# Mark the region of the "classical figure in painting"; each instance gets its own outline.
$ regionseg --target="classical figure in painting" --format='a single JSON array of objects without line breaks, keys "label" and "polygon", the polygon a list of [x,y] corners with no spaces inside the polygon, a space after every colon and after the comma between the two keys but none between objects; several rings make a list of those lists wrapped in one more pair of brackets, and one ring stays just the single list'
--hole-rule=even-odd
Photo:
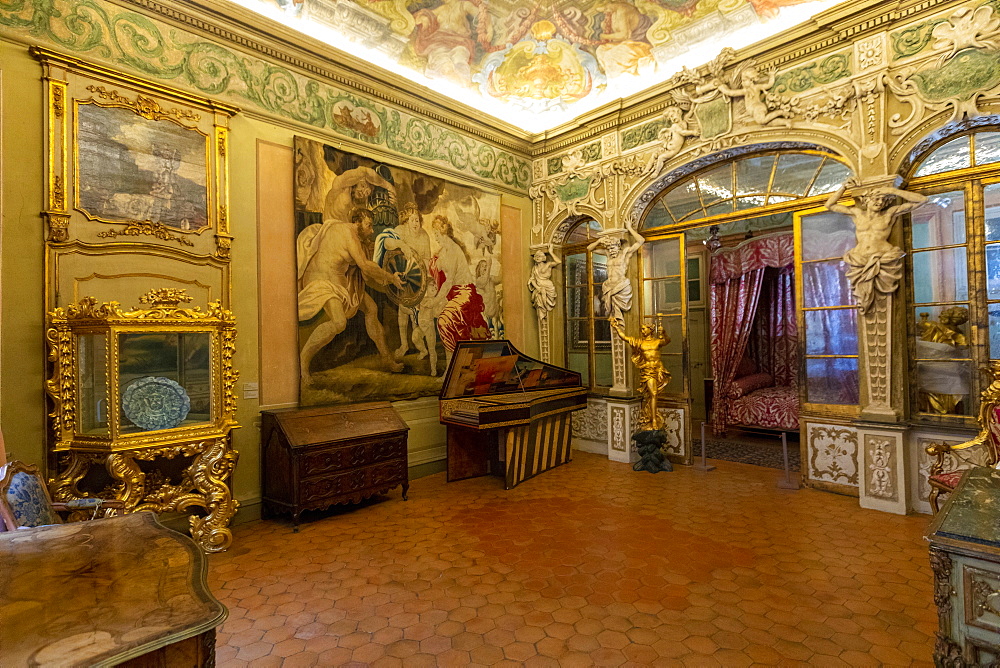
[{"label": "classical figure in painting", "polygon": [[[421,307],[437,318],[437,332],[445,349],[449,361],[457,343],[466,340],[481,340],[490,338],[490,331],[484,315],[486,305],[476,286],[471,257],[467,248],[455,235],[455,229],[446,216],[434,216],[431,226],[435,240],[440,247],[431,264],[431,274],[437,287],[434,294],[425,299]],[[431,375],[435,374],[436,354],[431,352]],[[421,327],[429,326],[421,318]],[[428,340],[428,349],[432,348]]]},{"label": "classical figure in painting", "polygon": [[[400,250],[406,256],[407,268],[418,267],[422,275],[429,278],[428,268],[431,257],[431,247],[430,236],[423,227],[423,218],[416,205],[411,202],[403,206],[400,215],[401,222],[395,227],[384,230],[376,239],[373,260],[380,266],[384,266],[384,259],[387,251]],[[409,351],[411,344],[410,333],[412,329],[412,342],[416,347],[422,360],[428,355],[428,343],[426,339],[426,332],[418,327],[420,314],[418,306],[410,307],[397,303],[397,320],[399,332],[400,345],[395,352],[395,357],[398,361]],[[431,340],[429,345],[434,345],[435,340]]]},{"label": "classical figure in painting", "polygon": [[371,211],[365,208],[356,208],[348,223],[336,218],[328,218],[321,224],[309,225],[299,233],[297,240],[298,276],[298,318],[300,322],[309,320],[323,310],[328,318],[313,330],[300,352],[300,368],[303,385],[311,382],[310,366],[314,356],[346,328],[348,320],[359,310],[363,312],[367,333],[376,345],[386,367],[393,372],[401,372],[404,366],[395,360],[387,344],[384,331],[378,317],[378,306],[364,288],[366,284],[383,289],[389,285],[402,286],[400,278],[385,271],[370,259],[371,255],[364,250],[365,241],[371,237],[373,219]]},{"label": "classical figure in painting", "polygon": [[656,328],[649,324],[642,324],[639,337],[631,337],[626,334],[622,325],[616,318],[612,317],[608,320],[619,337],[631,347],[633,363],[639,371],[639,391],[642,397],[642,413],[639,426],[652,430],[661,430],[665,423],[658,411],[658,395],[669,382],[672,375],[663,367],[659,349],[671,341],[661,325]]},{"label": "classical figure in painting", "polygon": [[608,257],[607,264],[607,277],[602,285],[602,302],[607,313],[617,320],[622,321],[624,312],[631,308],[633,291],[631,282],[627,276],[628,264],[645,240],[634,228],[631,219],[626,222],[626,229],[635,241],[623,249],[621,240],[611,235],[615,233],[603,233],[601,237],[588,246],[588,251],[592,251],[600,245],[605,246]]},{"label": "classical figure in painting", "polygon": [[551,242],[548,247],[548,255],[545,250],[538,249],[533,256],[534,264],[527,284],[531,295],[531,300],[539,318],[544,318],[555,308],[557,291],[552,278],[553,267],[563,262],[555,253],[553,244]]},{"label": "classical figure in painting", "polygon": [[471,86],[472,78],[471,64],[476,51],[477,42],[488,44],[492,37],[492,27],[486,7],[469,0],[445,0],[433,9],[422,8],[414,13],[415,28],[411,41],[415,55],[428,59],[425,72],[428,76],[444,78],[463,86]]},{"label": "classical figure in painting", "polygon": [[774,69],[769,69],[763,75],[765,80],[761,81],[762,74],[755,65],[745,65],[739,75],[741,87],[733,89],[721,83],[717,89],[729,98],[743,97],[746,110],[753,122],[763,126],[772,124],[783,127],[790,127],[792,122],[788,119],[791,113],[784,109],[769,110],[764,95],[775,83],[776,73]]},{"label": "classical figure in painting", "polygon": [[325,201],[324,210],[324,220],[328,219],[339,222],[348,222],[355,208],[370,208],[369,200],[374,186],[381,187],[394,196],[395,188],[393,184],[381,176],[370,167],[360,166],[347,170],[335,177],[329,188]]},{"label": "classical figure in painting", "polygon": [[599,7],[603,14],[603,20],[600,37],[601,42],[596,49],[596,56],[601,67],[610,79],[626,74],[638,76],[642,71],[655,65],[650,44],[645,40],[645,34],[652,21],[638,10],[632,3],[621,0],[613,0]]},{"label": "classical figure in painting", "polygon": [[652,154],[643,172],[644,174],[653,175],[659,174],[666,162],[678,154],[681,150],[687,137],[697,136],[700,132],[690,128],[680,108],[671,106],[667,108],[663,114],[664,126],[658,133],[658,139],[661,144],[661,148]]},{"label": "classical figure in painting", "polygon": [[[894,293],[902,276],[904,251],[887,241],[898,216],[918,208],[928,200],[926,196],[892,187],[879,188],[853,196],[856,203],[852,206],[838,205],[838,201],[849,187],[856,188],[856,183],[850,181],[831,194],[826,203],[827,210],[850,216],[854,220],[857,244],[845,254],[843,259],[850,267],[846,274],[862,312],[867,313],[874,303],[876,293],[889,294]],[[901,204],[891,205],[897,196],[905,201]]]}]

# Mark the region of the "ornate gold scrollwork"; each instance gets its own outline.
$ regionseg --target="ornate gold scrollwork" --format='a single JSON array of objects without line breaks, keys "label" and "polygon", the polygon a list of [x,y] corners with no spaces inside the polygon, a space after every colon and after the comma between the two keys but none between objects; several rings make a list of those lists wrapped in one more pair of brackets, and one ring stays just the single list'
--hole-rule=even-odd
[{"label": "ornate gold scrollwork", "polygon": [[151,236],[166,241],[175,241],[182,245],[193,247],[194,243],[185,237],[173,234],[167,226],[160,222],[144,221],[130,221],[123,229],[114,228],[98,233],[97,237],[113,239],[122,236]]},{"label": "ornate gold scrollwork", "polygon": [[[156,288],[138,298],[148,308],[123,310],[118,302],[101,302],[90,296],[75,304],[50,311],[46,337],[53,368],[45,387],[55,403],[50,416],[56,436],[55,450],[66,452],[60,461],[60,472],[50,483],[54,499],[65,501],[90,495],[80,489],[93,465],[104,465],[113,483],[98,494],[124,501],[125,512],[190,512],[194,508],[204,508],[189,517],[191,535],[207,553],[225,550],[233,540],[228,525],[239,506],[227,485],[239,456],[231,447],[229,433],[235,426],[237,371],[233,369],[236,331],[234,315],[218,301],[209,302],[206,308],[180,306],[193,300],[182,288]],[[210,398],[203,399],[214,408],[207,419],[139,430],[116,412],[123,397],[120,336],[139,332],[208,336]],[[140,467],[139,463],[181,457],[192,459],[179,474],[168,477],[157,465]],[[90,371],[90,396],[78,387],[87,375],[81,371],[94,361],[83,357],[104,359],[101,371]],[[83,415],[93,422],[95,413],[101,415],[96,427],[77,424]]]}]

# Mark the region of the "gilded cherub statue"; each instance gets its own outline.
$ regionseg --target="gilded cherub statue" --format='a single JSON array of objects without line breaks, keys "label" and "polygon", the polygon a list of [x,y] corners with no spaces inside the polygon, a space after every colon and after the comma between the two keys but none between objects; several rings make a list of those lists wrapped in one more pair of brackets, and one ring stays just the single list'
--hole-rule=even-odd
[{"label": "gilded cherub statue", "polygon": [[631,337],[626,334],[620,322],[613,316],[608,320],[619,337],[631,347],[633,364],[638,368],[640,376],[638,389],[642,397],[642,408],[639,426],[651,430],[659,430],[663,428],[664,422],[657,409],[659,392],[670,382],[671,374],[663,367],[660,355],[660,348],[670,342],[662,326],[654,327],[649,324],[642,324],[639,337]]}]

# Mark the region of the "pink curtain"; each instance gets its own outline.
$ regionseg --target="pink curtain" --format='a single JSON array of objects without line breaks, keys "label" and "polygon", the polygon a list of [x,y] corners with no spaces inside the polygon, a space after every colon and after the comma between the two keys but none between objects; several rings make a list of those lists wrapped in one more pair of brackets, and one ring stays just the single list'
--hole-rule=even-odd
[{"label": "pink curtain", "polygon": [[[750,339],[764,335],[751,352],[758,358],[759,369],[773,374],[776,385],[793,385],[798,377],[795,313],[793,285],[794,243],[792,234],[784,233],[751,239],[733,248],[717,252],[711,259],[711,358],[714,378],[712,420],[713,432],[723,434],[728,424],[729,389],[740,363],[747,353]],[[766,272],[769,277],[765,311],[758,319],[758,309]]]},{"label": "pink curtain", "polygon": [[751,356],[759,370],[771,374],[776,386],[797,386],[799,373],[798,360],[798,335],[795,308],[794,285],[794,268],[790,266],[779,269],[769,268],[765,271],[754,329],[750,342]]},{"label": "pink curtain", "polygon": [[716,434],[724,433],[727,425],[729,384],[733,381],[736,370],[745,354],[753,325],[759,299],[764,271],[763,266],[711,286],[711,358],[714,377],[713,392],[712,426]]}]

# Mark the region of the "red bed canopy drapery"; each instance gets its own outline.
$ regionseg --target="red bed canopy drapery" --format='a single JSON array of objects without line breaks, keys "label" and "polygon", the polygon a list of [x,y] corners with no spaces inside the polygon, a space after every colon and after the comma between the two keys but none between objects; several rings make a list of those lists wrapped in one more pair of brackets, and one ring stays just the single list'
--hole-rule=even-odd
[{"label": "red bed canopy drapery", "polygon": [[[781,233],[750,239],[733,248],[718,251],[711,257],[711,358],[714,377],[712,426],[717,435],[725,431],[728,421],[729,388],[742,361],[746,357],[751,337],[755,338],[754,355],[759,369],[769,371],[778,385],[794,385],[797,378],[796,357],[796,327],[793,290],[794,242],[792,233]],[[757,318],[762,292],[767,300],[766,311]]]}]

